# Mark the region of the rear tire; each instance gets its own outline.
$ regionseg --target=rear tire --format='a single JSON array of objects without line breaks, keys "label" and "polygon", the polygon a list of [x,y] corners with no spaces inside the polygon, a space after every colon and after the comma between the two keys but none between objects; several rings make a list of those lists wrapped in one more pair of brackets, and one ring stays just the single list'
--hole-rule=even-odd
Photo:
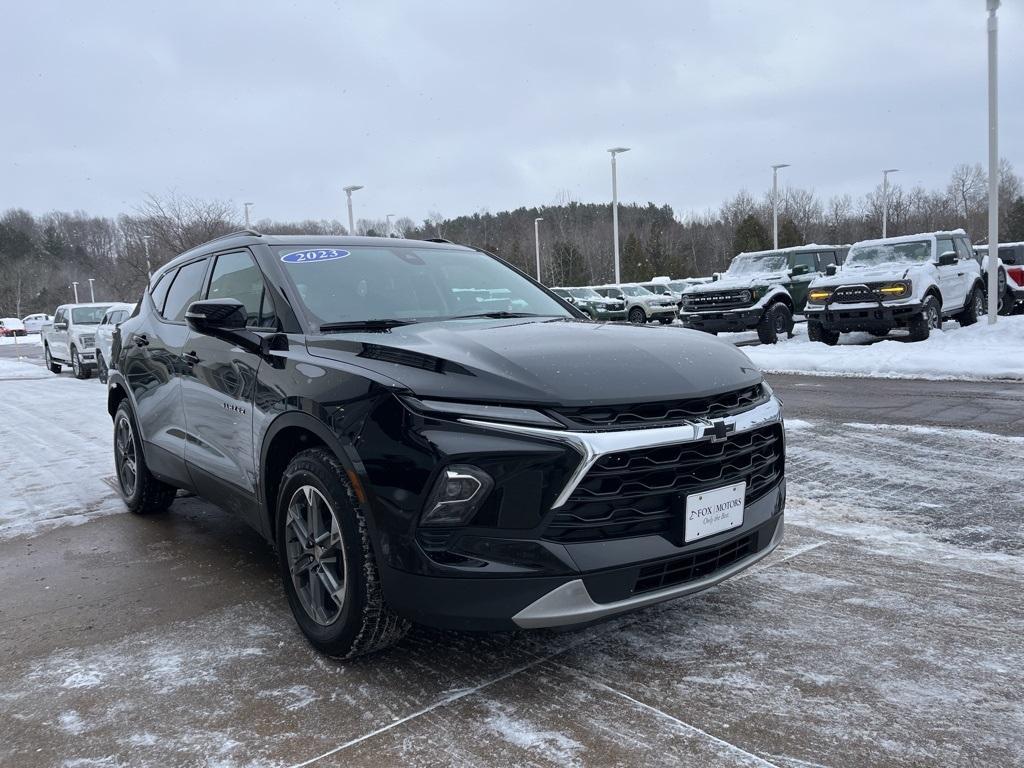
[{"label": "rear tire", "polygon": [[962,326],[969,326],[974,324],[978,321],[979,317],[985,315],[985,297],[984,293],[980,287],[975,284],[966,300],[964,308],[955,318]]},{"label": "rear tire", "polygon": [[932,329],[941,329],[941,310],[938,299],[933,295],[928,295],[924,301],[922,311],[912,319],[909,325],[909,337],[911,341],[922,341],[928,339]]},{"label": "rear tire", "polygon": [[792,335],[793,324],[792,313],[787,305],[781,302],[777,302],[766,309],[757,326],[758,339],[764,344],[774,344],[778,342],[780,334]]},{"label": "rear tire", "polygon": [[107,373],[107,369],[105,361],[101,353],[97,351],[96,356],[96,361],[97,377],[101,383],[106,384],[108,376]]},{"label": "rear tire", "polygon": [[998,314],[1002,316],[1008,316],[1014,314],[1015,310],[1015,298],[1013,292],[1008,286],[1004,286],[1000,295],[998,310]]},{"label": "rear tire", "polygon": [[342,658],[351,658],[381,650],[399,641],[412,625],[394,613],[385,602],[365,516],[343,466],[331,452],[323,448],[311,448],[296,455],[285,470],[276,502],[275,530],[283,587],[295,619],[311,644],[325,654]]},{"label": "rear tire", "polygon": [[44,359],[46,367],[50,370],[51,373],[60,374],[62,370],[62,366],[59,364],[54,362],[48,345],[44,346]]},{"label": "rear tire", "polygon": [[827,330],[820,322],[810,320],[808,323],[808,337],[810,341],[821,342],[829,346],[834,346],[838,343],[840,332]]},{"label": "rear tire", "polygon": [[175,498],[177,489],[156,479],[148,470],[142,450],[141,441],[132,412],[126,400],[122,400],[116,412],[114,420],[114,448],[115,468],[120,491],[125,504],[132,513],[140,515],[154,514],[166,511]]}]

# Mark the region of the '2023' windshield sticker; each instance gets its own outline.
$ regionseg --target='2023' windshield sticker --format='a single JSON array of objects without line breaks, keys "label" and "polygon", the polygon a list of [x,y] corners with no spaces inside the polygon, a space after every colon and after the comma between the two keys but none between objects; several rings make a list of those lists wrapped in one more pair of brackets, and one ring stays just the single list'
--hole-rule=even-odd
[{"label": "'2023' windshield sticker", "polygon": [[311,249],[306,250],[290,252],[281,256],[281,262],[301,264],[334,260],[344,258],[350,255],[350,251],[339,249]]}]

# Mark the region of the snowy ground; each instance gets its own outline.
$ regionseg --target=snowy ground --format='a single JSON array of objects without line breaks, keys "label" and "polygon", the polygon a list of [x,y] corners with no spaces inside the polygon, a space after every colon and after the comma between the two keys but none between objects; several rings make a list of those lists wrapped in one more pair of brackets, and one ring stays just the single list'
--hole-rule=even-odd
[{"label": "snowy ground", "polygon": [[8,448],[0,473],[0,685],[0,766],[211,766],[589,765],[811,766],[1021,765],[1024,752],[1024,613],[1019,605],[1024,578],[1023,495],[1012,468],[1024,466],[1024,438],[979,430],[805,415],[790,406],[787,535],[780,550],[750,571],[706,593],[576,632],[479,636],[418,629],[388,654],[344,665],[317,656],[300,638],[280,591],[271,551],[253,532],[197,499],[178,499],[169,515],[143,519],[124,514],[110,487],[110,426],[100,384],[42,372],[36,379],[7,377],[10,361],[0,361],[0,443]]},{"label": "snowy ground", "polygon": [[795,337],[773,345],[746,346],[745,342],[756,340],[756,334],[722,334],[721,338],[744,344],[743,350],[763,371],[778,373],[810,373],[822,375],[854,375],[858,376],[964,380],[1003,380],[1024,381],[1024,316],[1001,317],[993,327],[984,320],[964,329],[955,322],[946,322],[942,332],[935,332],[925,341],[912,343],[897,335],[881,340],[864,333],[842,335],[839,345],[832,347],[807,340],[805,323],[797,324]]}]

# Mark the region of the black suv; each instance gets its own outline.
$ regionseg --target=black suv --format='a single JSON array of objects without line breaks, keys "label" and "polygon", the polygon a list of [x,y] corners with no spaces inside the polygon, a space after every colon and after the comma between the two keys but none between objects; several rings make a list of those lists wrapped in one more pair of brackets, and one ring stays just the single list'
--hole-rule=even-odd
[{"label": "black suv", "polygon": [[246,519],[278,549],[283,586],[297,621],[314,646],[331,655],[352,656],[389,645],[413,622],[453,628],[499,630],[584,624],[710,586],[763,558],[783,536],[784,440],[779,402],[746,357],[730,345],[688,330],[596,324],[523,273],[488,253],[449,243],[354,237],[270,236],[249,232],[223,237],[181,255],[157,272],[134,313],[116,332],[108,392],[117,474],[128,509],[138,513],[162,512],[184,488]]}]

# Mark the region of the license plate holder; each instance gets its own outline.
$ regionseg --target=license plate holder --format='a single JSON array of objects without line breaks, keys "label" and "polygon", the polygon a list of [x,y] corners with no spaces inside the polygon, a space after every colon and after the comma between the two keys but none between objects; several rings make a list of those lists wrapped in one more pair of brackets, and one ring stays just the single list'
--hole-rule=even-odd
[{"label": "license plate holder", "polygon": [[686,495],[685,500],[685,517],[684,544],[707,538],[721,532],[741,527],[744,519],[746,481]]}]

